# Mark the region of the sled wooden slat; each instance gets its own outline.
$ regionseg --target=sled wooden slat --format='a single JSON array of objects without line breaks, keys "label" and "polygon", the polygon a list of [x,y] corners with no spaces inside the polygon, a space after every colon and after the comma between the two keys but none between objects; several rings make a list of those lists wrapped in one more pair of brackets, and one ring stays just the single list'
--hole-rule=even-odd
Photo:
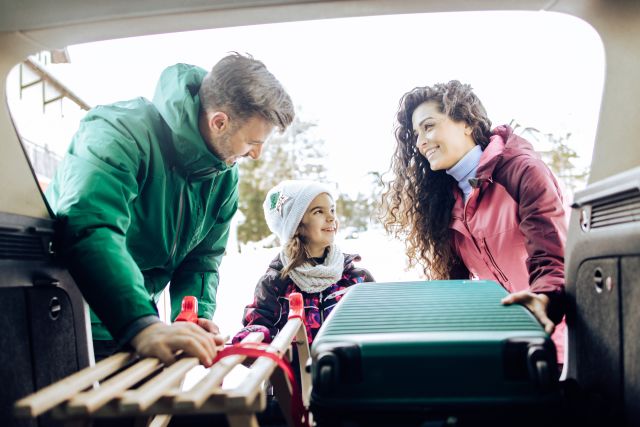
[{"label": "sled wooden slat", "polygon": [[193,357],[188,357],[179,360],[152,379],[147,382],[136,390],[126,393],[120,401],[120,408],[123,412],[142,411],[148,408],[164,394],[171,387],[180,381],[188,371],[197,366],[199,363],[198,359]]},{"label": "sled wooden slat", "polygon": [[[233,408],[229,408],[226,403],[224,394],[210,396],[198,410],[194,410],[186,408],[177,408],[173,405],[173,401],[176,395],[180,391],[172,391],[163,396],[145,410],[124,413],[120,410],[119,405],[117,400],[111,402],[98,409],[90,415],[93,419],[112,418],[138,416],[152,416],[157,414],[186,415],[221,414],[229,413],[240,414],[261,412],[266,406],[266,395],[263,393],[259,393],[254,401],[245,407]],[[56,418],[69,419],[70,417],[67,412],[61,411],[53,414]]]},{"label": "sled wooden slat", "polygon": [[[275,396],[284,396],[291,395],[292,391],[292,388],[283,371],[275,368],[270,378],[270,381],[273,386]],[[291,415],[291,409],[292,407],[290,399],[284,399],[283,401],[279,401],[281,411],[289,426],[294,425]]]},{"label": "sled wooden slat", "polygon": [[[219,360],[200,381],[189,390],[181,390],[182,383],[190,370],[198,366],[198,359],[191,357],[181,357],[171,366],[166,367],[156,358],[142,358],[131,353],[118,353],[92,366],[59,381],[15,403],[14,408],[16,416],[34,418],[49,411],[55,419],[62,421],[68,426],[92,426],[94,419],[134,417],[139,425],[158,427],[166,427],[174,415],[185,415],[224,414],[231,427],[258,427],[257,414],[266,408],[267,398],[264,387],[264,381],[271,379],[277,397],[282,406],[287,424],[292,427],[295,423],[290,414],[291,408],[292,388],[287,377],[277,366],[277,362],[266,356],[255,357],[240,355],[230,355]],[[309,354],[304,323],[298,318],[291,318],[264,350],[288,359],[292,343],[297,346],[300,356],[300,368],[304,367]],[[238,386],[231,389],[222,389],[221,385],[226,376],[239,364],[248,365],[248,375]],[[249,333],[242,343],[261,343],[264,338],[263,333]],[[302,385],[309,383],[309,374],[301,368]],[[308,402],[308,397],[303,395],[303,402]]]},{"label": "sled wooden slat", "polygon": [[304,407],[309,407],[310,403],[311,385],[312,387],[311,379],[311,375],[306,374],[306,361],[310,360],[310,350],[306,333],[306,327],[302,322],[295,335],[296,339],[295,345],[297,346],[299,363],[301,386],[302,399]]},{"label": "sled wooden slat", "polygon": [[[269,378],[276,367],[276,363],[271,359],[264,357],[260,357],[253,363],[249,374],[238,388],[228,394],[227,403],[232,407],[239,407],[247,404],[255,398],[256,394],[260,391],[262,383]],[[303,322],[299,319],[295,318],[289,320],[278,334],[274,338],[272,342],[266,350],[278,354],[283,354],[290,344],[295,336],[298,329],[304,328]]]},{"label": "sled wooden slat", "polygon": [[[200,408],[212,393],[220,390],[220,385],[225,376],[236,366],[243,362],[247,356],[237,355],[233,355],[221,360],[212,367],[207,375],[190,390],[178,395],[175,400],[175,409],[195,409]],[[257,332],[252,332],[241,341],[244,343],[253,343],[262,342],[264,338],[264,334]]]},{"label": "sled wooden slat", "polygon": [[103,405],[116,398],[129,387],[137,383],[146,377],[158,370],[162,365],[158,359],[152,358],[147,358],[141,360],[132,366],[103,383],[99,388],[77,395],[70,400],[67,406],[67,412],[70,414],[90,414]]},{"label": "sled wooden slat", "polygon": [[150,422],[149,423],[147,427],[167,427],[172,418],[171,415],[158,415]]},{"label": "sled wooden slat", "polygon": [[25,417],[36,417],[42,414],[86,389],[96,382],[110,375],[123,367],[133,359],[132,354],[121,352],[113,355],[105,359],[90,367],[71,375],[60,381],[50,385],[33,394],[18,401],[15,405],[15,415]]}]

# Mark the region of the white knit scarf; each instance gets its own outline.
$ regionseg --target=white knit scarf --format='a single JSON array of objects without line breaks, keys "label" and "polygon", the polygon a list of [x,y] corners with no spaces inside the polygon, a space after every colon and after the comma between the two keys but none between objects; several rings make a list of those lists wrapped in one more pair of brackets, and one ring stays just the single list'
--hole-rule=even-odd
[{"label": "white knit scarf", "polygon": [[[289,275],[293,281],[303,292],[310,293],[318,293],[323,291],[331,285],[336,283],[341,278],[344,268],[344,257],[342,252],[335,244],[331,246],[323,264],[314,265],[308,261],[292,270]],[[283,249],[280,254],[281,260],[285,266],[290,262]]]}]

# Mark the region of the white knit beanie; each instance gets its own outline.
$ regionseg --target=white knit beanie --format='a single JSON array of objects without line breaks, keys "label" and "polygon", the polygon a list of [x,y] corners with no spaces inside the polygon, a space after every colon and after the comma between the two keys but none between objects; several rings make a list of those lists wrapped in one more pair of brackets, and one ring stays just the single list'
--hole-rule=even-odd
[{"label": "white knit beanie", "polygon": [[286,180],[281,182],[268,192],[263,205],[266,222],[270,230],[277,235],[283,247],[294,235],[309,205],[317,195],[327,193],[334,197],[332,189],[328,186],[314,181],[296,180]]}]

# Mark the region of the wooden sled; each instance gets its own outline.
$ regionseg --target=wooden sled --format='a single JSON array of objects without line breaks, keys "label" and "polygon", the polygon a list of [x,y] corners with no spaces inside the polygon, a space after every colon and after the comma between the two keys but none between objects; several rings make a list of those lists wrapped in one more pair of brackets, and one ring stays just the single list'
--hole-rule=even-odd
[{"label": "wooden sled", "polygon": [[[256,414],[266,409],[265,381],[269,379],[288,425],[292,427],[310,424],[308,419],[294,419],[294,405],[301,400],[303,408],[308,408],[311,384],[310,375],[305,368],[309,355],[309,347],[303,317],[299,311],[295,312],[291,301],[292,311],[286,324],[269,345],[264,344],[262,351],[290,360],[292,344],[297,346],[299,365],[301,383],[300,397],[292,394],[298,387],[289,380],[274,358],[263,356],[251,357],[235,354],[222,358],[212,366],[206,376],[186,392],[180,389],[188,371],[199,365],[198,359],[191,357],[179,358],[173,365],[166,367],[156,358],[141,358],[132,353],[118,353],[36,392],[16,402],[14,408],[16,416],[35,418],[51,410],[54,418],[61,420],[68,426],[90,426],[93,420],[100,418],[135,417],[136,425],[159,427],[166,426],[173,415],[225,414],[230,426],[259,426]],[[239,363],[249,367],[249,373],[242,383],[233,389],[222,389],[221,384],[226,375]],[[242,342],[246,346],[264,341],[264,334],[255,332],[248,335]]]}]

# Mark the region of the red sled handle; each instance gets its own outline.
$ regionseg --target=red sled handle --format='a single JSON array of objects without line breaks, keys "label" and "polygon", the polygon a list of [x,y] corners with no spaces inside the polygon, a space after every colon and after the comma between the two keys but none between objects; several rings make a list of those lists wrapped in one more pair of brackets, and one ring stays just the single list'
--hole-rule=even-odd
[{"label": "red sled handle", "polygon": [[197,324],[198,318],[198,301],[196,297],[192,296],[185,296],[182,301],[181,306],[181,311],[175,320],[175,322],[182,321],[191,322]]},{"label": "red sled handle", "polygon": [[289,295],[289,310],[288,319],[296,318],[300,318],[304,324],[305,323],[304,314],[304,303],[303,298],[301,293],[297,292],[294,292]]}]

